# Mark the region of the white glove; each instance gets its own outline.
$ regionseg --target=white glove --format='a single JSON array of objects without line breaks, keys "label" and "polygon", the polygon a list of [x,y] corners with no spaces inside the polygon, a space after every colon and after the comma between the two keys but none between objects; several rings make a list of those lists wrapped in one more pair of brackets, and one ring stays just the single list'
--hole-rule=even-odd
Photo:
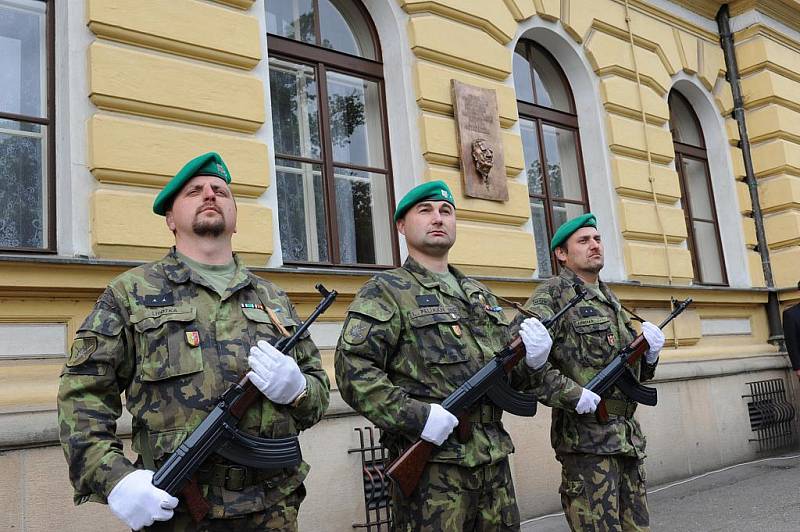
[{"label": "white glove", "polygon": [[582,391],[581,396],[575,409],[578,414],[594,413],[598,405],[601,400],[601,397],[588,389],[584,388]]},{"label": "white glove", "polygon": [[112,512],[131,529],[136,530],[152,525],[154,521],[169,521],[173,516],[173,510],[178,504],[178,499],[170,495],[152,484],[153,471],[139,469],[132,472],[121,479],[112,490],[107,499],[108,505]]},{"label": "white glove", "polygon": [[439,446],[445,441],[459,423],[457,417],[438,404],[430,404],[430,411],[421,435],[422,439]]},{"label": "white glove", "polygon": [[653,323],[645,321],[643,322],[641,327],[643,336],[647,341],[649,345],[649,349],[645,354],[645,359],[648,364],[652,364],[656,362],[659,356],[659,354],[665,343],[665,338],[663,332]]},{"label": "white glove", "polygon": [[552,340],[545,326],[537,318],[527,318],[522,323],[519,333],[525,346],[526,352],[525,363],[534,370],[539,368],[545,364],[552,346]]},{"label": "white glove", "polygon": [[302,372],[293,358],[285,355],[276,349],[266,341],[260,340],[256,346],[251,347],[248,359],[251,370],[248,374],[249,379],[268,399],[278,404],[290,404],[306,389],[306,379]]}]

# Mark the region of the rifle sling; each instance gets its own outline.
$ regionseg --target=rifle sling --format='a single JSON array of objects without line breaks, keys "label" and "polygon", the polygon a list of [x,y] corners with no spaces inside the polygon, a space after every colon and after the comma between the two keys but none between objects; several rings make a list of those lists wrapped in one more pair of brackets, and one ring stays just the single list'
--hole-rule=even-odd
[{"label": "rifle sling", "polygon": [[139,457],[145,469],[153,471],[158,471],[155,463],[153,449],[150,442],[149,433],[148,429],[141,427],[135,434],[133,438],[136,440],[139,451]]}]

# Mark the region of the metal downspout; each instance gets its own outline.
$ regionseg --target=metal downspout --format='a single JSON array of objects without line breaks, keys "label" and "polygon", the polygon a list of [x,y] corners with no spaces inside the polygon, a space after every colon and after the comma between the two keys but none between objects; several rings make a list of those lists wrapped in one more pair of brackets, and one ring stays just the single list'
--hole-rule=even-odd
[{"label": "metal downspout", "polygon": [[724,3],[719,10],[716,17],[726,66],[726,77],[731,87],[734,107],[732,114],[737,123],[740,137],[739,146],[742,152],[747,185],[749,190],[752,206],[752,215],[754,219],[758,250],[760,255],[764,277],[768,291],[767,315],[768,319],[769,335],[768,341],[772,344],[778,346],[781,351],[785,351],[778,297],[774,282],[770,260],[769,250],[765,234],[763,217],[760,205],[758,186],[754,170],[748,133],[746,125],[744,107],[737,61],[735,55],[734,40],[730,25],[730,15],[728,5]]}]

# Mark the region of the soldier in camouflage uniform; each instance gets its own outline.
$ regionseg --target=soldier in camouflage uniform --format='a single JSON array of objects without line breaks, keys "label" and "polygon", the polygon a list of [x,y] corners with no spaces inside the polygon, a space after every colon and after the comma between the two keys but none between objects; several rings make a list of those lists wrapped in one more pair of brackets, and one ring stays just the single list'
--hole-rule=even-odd
[{"label": "soldier in camouflage uniform", "polygon": [[[113,279],[79,329],[61,377],[58,399],[60,437],[74,488],[76,505],[88,501],[107,502],[114,514],[134,530],[156,523],[150,530],[296,530],[297,510],[306,493],[303,484],[309,465],[273,470],[259,470],[240,466],[213,455],[195,476],[212,509],[200,523],[192,523],[183,503],[152,485],[152,473],[204,419],[222,393],[252,367],[249,378],[266,395],[243,415],[239,429],[268,439],[295,435],[319,421],[329,402],[329,382],[322,367],[318,350],[308,336],[300,341],[291,353],[281,354],[269,344],[292,332],[300,320],[284,291],[249,272],[232,253],[231,238],[236,226],[236,205],[228,184],[231,178],[220,156],[212,152],[190,161],[159,194],[153,210],[165,216],[177,244],[165,258],[133,269]],[[120,394],[124,391],[132,420],[132,446],[140,456],[134,465],[122,454],[122,443],[114,431],[123,409]]]},{"label": "soldier in camouflage uniform", "polygon": [[[336,378],[343,399],[381,429],[392,459],[420,437],[437,445],[414,494],[407,499],[399,489],[392,490],[394,529],[402,531],[473,531],[519,530],[519,517],[508,458],[514,446],[501,421],[502,410],[489,404],[479,405],[470,416],[471,438],[464,444],[450,433],[459,421],[439,404],[490,359],[494,353],[510,341],[509,322],[487,288],[447,264],[448,252],[455,240],[455,205],[447,184],[435,181],[418,186],[407,194],[399,204],[394,218],[398,229],[405,236],[410,255],[402,267],[378,274],[365,284],[349,308],[335,357]],[[520,363],[511,379],[516,388],[531,386],[531,369]],[[527,354],[525,362],[536,369],[546,362],[546,350]],[[546,337],[546,330],[539,323],[539,335]]]},{"label": "soldier in camouflage uniform", "polygon": [[[542,402],[552,407],[551,443],[562,466],[561,500],[570,529],[577,531],[649,531],[649,517],[646,498],[644,461],[645,455],[645,438],[634,414],[636,406],[615,387],[605,400],[610,420],[606,423],[599,422],[594,413],[601,398],[582,387],[614,358],[620,348],[630,343],[636,336],[629,317],[609,287],[598,278],[603,264],[603,247],[593,214],[589,213],[564,223],[554,235],[550,245],[561,266],[560,274],[541,284],[524,306],[542,320],[550,317],[575,295],[574,284],[582,284],[589,294],[550,329],[553,345],[546,368],[535,374],[537,385],[534,392]],[[645,321],[641,327],[651,348],[632,370],[642,382],[653,377],[664,338],[657,326]]]}]

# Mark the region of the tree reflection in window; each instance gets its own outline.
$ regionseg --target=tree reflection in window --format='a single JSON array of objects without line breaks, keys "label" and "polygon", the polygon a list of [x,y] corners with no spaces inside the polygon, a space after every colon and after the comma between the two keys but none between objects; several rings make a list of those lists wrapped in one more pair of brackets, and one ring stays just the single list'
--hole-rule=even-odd
[{"label": "tree reflection in window", "polygon": [[520,129],[522,140],[538,266],[538,277],[548,277],[557,273],[557,265],[549,249],[549,243],[555,230],[564,222],[589,210],[583,167],[581,159],[577,116],[570,88],[565,76],[551,55],[539,45],[524,39],[517,44],[514,55],[514,82],[520,119]]},{"label": "tree reflection in window", "polygon": [[273,132],[275,146],[281,244],[284,261],[363,265],[393,265],[397,262],[396,239],[391,223],[391,175],[386,144],[385,107],[383,96],[383,68],[379,61],[379,48],[371,23],[362,7],[352,0],[275,0],[266,3]]}]

